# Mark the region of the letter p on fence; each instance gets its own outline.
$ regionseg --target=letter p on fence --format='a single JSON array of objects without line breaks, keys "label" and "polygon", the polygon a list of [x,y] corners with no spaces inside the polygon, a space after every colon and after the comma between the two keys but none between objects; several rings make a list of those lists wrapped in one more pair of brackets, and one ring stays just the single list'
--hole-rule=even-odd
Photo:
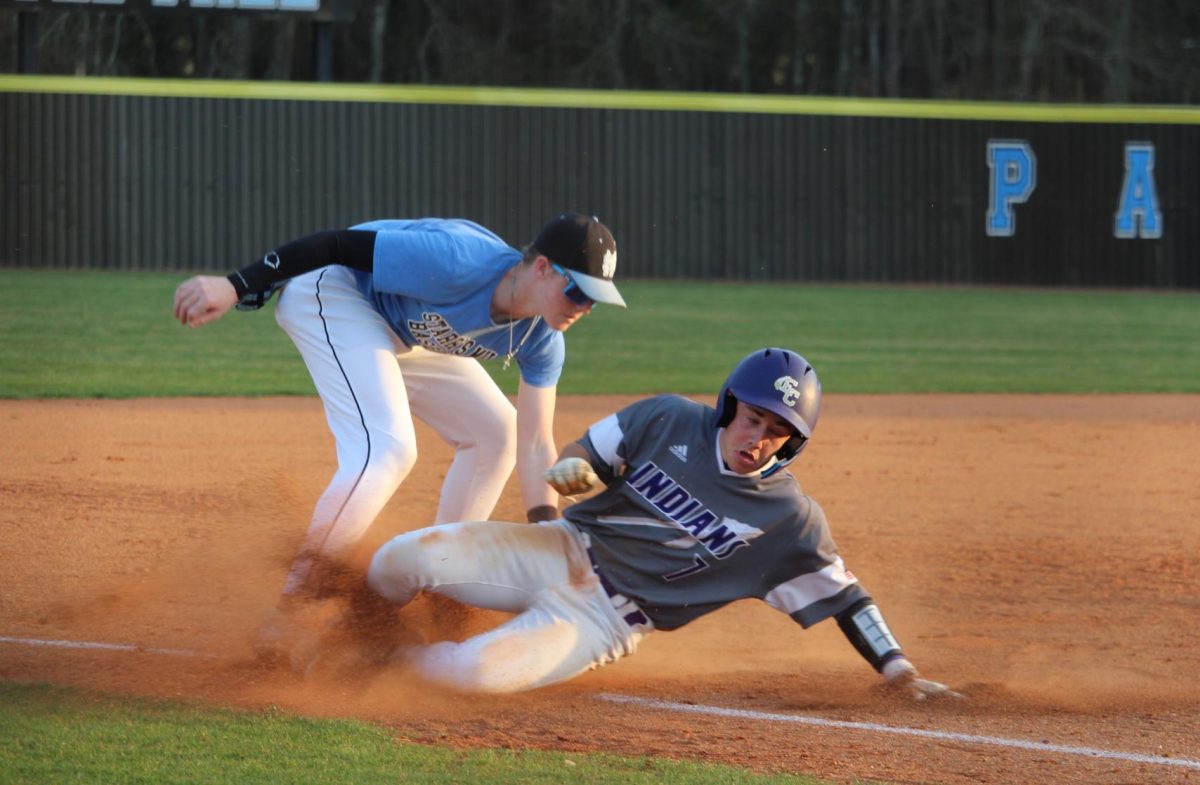
[{"label": "letter p on fence", "polygon": [[989,141],[987,148],[987,162],[990,170],[989,207],[986,220],[986,233],[990,236],[1007,237],[1015,234],[1015,216],[1013,205],[1026,202],[1036,187],[1036,156],[1026,141]]}]

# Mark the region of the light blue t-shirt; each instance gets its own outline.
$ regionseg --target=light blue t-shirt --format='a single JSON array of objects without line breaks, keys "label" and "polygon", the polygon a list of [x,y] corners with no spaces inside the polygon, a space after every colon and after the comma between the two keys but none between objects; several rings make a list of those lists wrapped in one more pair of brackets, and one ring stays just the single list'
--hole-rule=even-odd
[{"label": "light blue t-shirt", "polygon": [[350,228],[376,231],[373,274],[358,276],[364,292],[407,346],[420,346],[436,352],[486,360],[513,356],[525,381],[533,386],[548,387],[557,384],[565,358],[565,343],[562,333],[549,327],[539,316],[512,323],[493,321],[490,314],[491,299],[504,274],[521,260],[520,252],[483,227],[465,219],[426,218],[407,220],[380,220],[360,224]]}]

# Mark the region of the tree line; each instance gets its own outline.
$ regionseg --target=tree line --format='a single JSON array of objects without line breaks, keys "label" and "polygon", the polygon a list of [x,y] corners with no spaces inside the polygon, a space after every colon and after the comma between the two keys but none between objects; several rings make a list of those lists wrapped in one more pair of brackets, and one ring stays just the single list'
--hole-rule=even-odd
[{"label": "tree line", "polygon": [[[763,0],[358,0],[351,22],[329,23],[286,12],[269,15],[232,11],[40,11],[36,29],[38,73],[118,76],[276,80],[313,80],[316,37],[327,34],[331,79],[346,82],[720,92],[960,100],[1191,104],[1200,89],[1200,2],[1186,0]],[[0,40],[18,40],[17,9],[0,8]],[[9,59],[0,69],[17,71],[15,46],[5,46]]]}]

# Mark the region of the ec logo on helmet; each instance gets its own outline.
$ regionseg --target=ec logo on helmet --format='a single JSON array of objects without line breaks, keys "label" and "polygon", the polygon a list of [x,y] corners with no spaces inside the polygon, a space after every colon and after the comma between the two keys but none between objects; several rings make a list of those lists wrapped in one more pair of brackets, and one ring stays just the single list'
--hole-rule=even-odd
[{"label": "ec logo on helmet", "polygon": [[774,383],[774,388],[782,393],[782,401],[786,406],[794,407],[800,394],[798,387],[798,381],[789,376],[783,376],[776,379]]}]

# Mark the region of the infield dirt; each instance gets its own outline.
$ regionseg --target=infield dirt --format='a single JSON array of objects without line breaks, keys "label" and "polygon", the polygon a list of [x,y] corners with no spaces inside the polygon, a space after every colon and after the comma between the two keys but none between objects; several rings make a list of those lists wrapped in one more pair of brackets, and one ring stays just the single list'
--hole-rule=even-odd
[{"label": "infield dirt", "polygon": [[[316,398],[0,402],[4,449],[0,488],[0,637],[137,644],[210,653],[212,658],[0,644],[0,679],[89,686],[114,692],[203,698],[218,704],[354,717],[388,724],[400,738],[444,745],[585,750],[706,760],[831,778],[936,783],[1200,783],[1198,769],[828,728],[683,714],[601,701],[601,693],[1072,745],[1161,757],[1200,759],[1200,396],[848,396],[828,395],[814,442],[793,469],[804,488],[826,508],[841,555],[880,604],[899,639],[925,674],[964,690],[971,699],[954,705],[911,705],[894,699],[829,621],[806,632],[761,602],[740,602],[679,631],[649,635],[637,655],[557,687],[507,698],[453,695],[425,688],[396,668],[319,671],[306,680],[251,665],[249,641],[274,599],[333,464],[332,443]],[[432,517],[449,449],[418,423],[421,460],[366,538],[360,559],[396,532],[425,525]],[[459,612],[419,599],[400,616],[411,634],[461,636],[504,618],[486,611]],[[557,429],[560,445],[631,398],[560,399]],[[494,517],[523,519],[514,479]]]}]

